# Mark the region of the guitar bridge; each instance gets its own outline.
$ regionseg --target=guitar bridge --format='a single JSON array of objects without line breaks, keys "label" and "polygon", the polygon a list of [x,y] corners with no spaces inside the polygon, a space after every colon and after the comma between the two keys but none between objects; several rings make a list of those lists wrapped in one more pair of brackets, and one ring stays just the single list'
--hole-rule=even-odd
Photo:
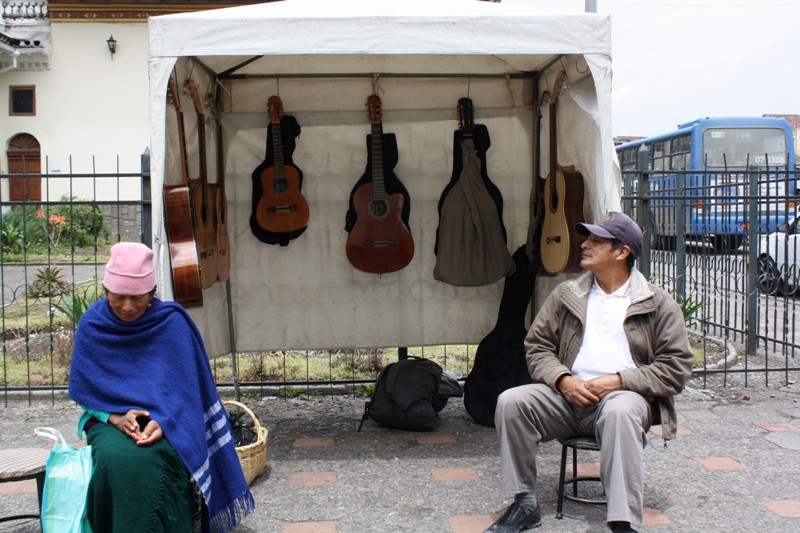
[{"label": "guitar bridge", "polygon": [[546,244],[557,244],[561,242],[561,236],[551,236],[546,238]]},{"label": "guitar bridge", "polygon": [[288,212],[297,211],[299,208],[297,204],[292,204],[288,205],[285,205],[269,207],[265,210],[269,213],[281,213]]},{"label": "guitar bridge", "polygon": [[363,242],[363,246],[366,247],[379,248],[394,247],[398,246],[399,240],[367,240]]}]

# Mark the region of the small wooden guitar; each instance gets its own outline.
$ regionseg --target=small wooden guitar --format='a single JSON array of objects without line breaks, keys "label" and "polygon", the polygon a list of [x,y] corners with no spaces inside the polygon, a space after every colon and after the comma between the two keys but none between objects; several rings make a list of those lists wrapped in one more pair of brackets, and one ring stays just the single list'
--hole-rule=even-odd
[{"label": "small wooden guitar", "polygon": [[383,136],[381,118],[381,100],[376,94],[368,98],[369,119],[371,124],[371,141],[370,145],[372,165],[371,172],[371,181],[367,181],[354,191],[353,202],[357,217],[354,225],[349,234],[346,245],[346,253],[349,261],[356,268],[362,271],[372,273],[387,273],[402,269],[410,262],[414,254],[414,244],[412,235],[408,227],[403,221],[401,214],[405,197],[401,194],[387,194],[385,187],[382,147]]},{"label": "small wooden guitar", "polygon": [[179,185],[163,186],[164,215],[169,247],[174,299],[185,307],[201,306],[203,301],[197,250],[193,232],[193,221],[190,190],[188,183],[188,163],[186,151],[183,115],[174,78],[169,78],[168,93],[176,111],[179,137],[182,181]]},{"label": "small wooden guitar", "polygon": [[541,233],[540,248],[543,268],[550,274],[556,274],[562,272],[577,272],[581,270],[580,266],[582,237],[578,234],[575,225],[584,221],[583,210],[584,181],[582,175],[571,167],[560,167],[557,163],[557,154],[556,113],[558,96],[563,86],[566,73],[563,71],[558,74],[551,96],[549,115],[550,133],[550,172],[545,182],[544,195],[544,216]]},{"label": "small wooden guitar", "polygon": [[207,172],[205,128],[205,116],[203,104],[195,83],[190,77],[185,84],[193,99],[197,117],[199,160],[199,178],[190,181],[194,210],[195,236],[200,264],[201,285],[204,289],[213,286],[217,281],[219,261],[216,254],[217,220],[209,191]]},{"label": "small wooden guitar", "polygon": [[219,104],[220,93],[218,88],[215,102],[210,107],[216,123],[216,150],[217,172],[217,182],[209,185],[210,192],[214,202],[217,219],[216,225],[217,231],[216,238],[218,262],[218,280],[224,283],[229,279],[231,269],[230,242],[227,225],[228,214],[227,207],[227,199],[225,189],[225,169],[223,149],[223,130]]},{"label": "small wooden guitar", "polygon": [[263,192],[257,207],[256,218],[259,225],[265,231],[280,233],[294,232],[307,226],[309,216],[309,207],[306,200],[300,191],[300,174],[297,168],[292,165],[285,164],[283,152],[280,124],[283,113],[281,100],[279,96],[271,96],[268,100],[268,109],[272,132],[274,163],[263,170],[261,177]]}]

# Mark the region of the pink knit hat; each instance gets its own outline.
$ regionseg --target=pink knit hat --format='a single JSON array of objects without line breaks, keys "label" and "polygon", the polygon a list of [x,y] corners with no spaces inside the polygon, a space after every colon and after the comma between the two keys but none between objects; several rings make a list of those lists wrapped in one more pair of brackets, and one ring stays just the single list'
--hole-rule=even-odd
[{"label": "pink knit hat", "polygon": [[105,275],[103,281],[103,286],[112,293],[124,295],[140,295],[148,293],[156,287],[156,281],[153,263],[154,252],[143,243],[121,242],[112,247],[110,258],[105,268]]}]

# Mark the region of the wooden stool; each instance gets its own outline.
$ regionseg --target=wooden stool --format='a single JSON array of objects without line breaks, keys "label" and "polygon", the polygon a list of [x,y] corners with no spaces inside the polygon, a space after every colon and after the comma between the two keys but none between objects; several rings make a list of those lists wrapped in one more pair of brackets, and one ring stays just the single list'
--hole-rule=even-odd
[{"label": "wooden stool", "polygon": [[3,450],[0,453],[0,483],[36,479],[39,509],[39,514],[28,514],[0,517],[0,522],[25,519],[36,519],[40,518],[45,475],[46,463],[50,452],[49,448],[24,448]]},{"label": "wooden stool", "polygon": [[[578,495],[578,483],[585,482],[593,481],[598,482],[602,479],[597,476],[578,476],[577,471],[577,450],[599,451],[600,449],[596,440],[592,437],[572,437],[574,438],[559,439],[562,445],[561,462],[558,489],[558,497],[556,519],[563,519],[563,504],[565,499],[582,503],[595,504],[603,504],[607,503],[605,499],[594,499],[580,498]],[[572,479],[566,479],[567,459],[567,455],[568,449],[572,449]],[[572,494],[565,493],[565,485],[572,485]]]}]

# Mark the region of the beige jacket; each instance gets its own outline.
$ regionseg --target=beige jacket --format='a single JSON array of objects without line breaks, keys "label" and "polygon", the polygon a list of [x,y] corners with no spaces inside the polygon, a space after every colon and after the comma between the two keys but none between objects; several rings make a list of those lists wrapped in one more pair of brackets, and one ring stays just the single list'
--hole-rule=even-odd
[{"label": "beige jacket", "polygon": [[[639,393],[650,401],[654,408],[654,424],[661,423],[663,436],[666,441],[675,437],[677,425],[673,396],[681,392],[692,373],[694,355],[690,348],[683,315],[679,306],[667,292],[651,284],[637,270],[631,270],[631,302],[623,324],[636,368],[620,370],[623,388]],[[592,273],[586,272],[577,279],[560,284],[546,300],[536,316],[525,340],[528,369],[534,381],[545,383],[555,389],[556,382],[562,375],[569,374],[582,342],[589,294],[594,278]]]}]

